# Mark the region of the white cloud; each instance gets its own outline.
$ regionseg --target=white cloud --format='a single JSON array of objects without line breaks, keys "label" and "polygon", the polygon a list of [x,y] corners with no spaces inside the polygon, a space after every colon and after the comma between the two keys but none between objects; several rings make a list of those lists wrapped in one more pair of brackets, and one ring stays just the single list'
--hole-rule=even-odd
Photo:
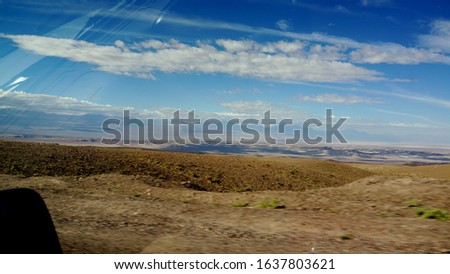
[{"label": "white cloud", "polygon": [[281,41],[273,43],[269,43],[265,48],[271,48],[273,47],[274,49],[288,54],[293,53],[297,53],[299,52],[306,47],[306,44],[296,40],[291,42]]},{"label": "white cloud", "polygon": [[[173,14],[169,14],[165,18],[165,23],[188,27],[192,27],[206,29],[217,29],[228,30],[247,33],[280,37],[300,40],[305,41],[341,45],[349,47],[361,47],[363,44],[352,39],[319,33],[312,33],[308,34],[304,33],[296,33],[288,31],[285,31],[260,27],[254,27],[242,24],[233,23],[213,20],[184,18]],[[148,21],[150,19],[145,15],[141,15],[139,19]]]},{"label": "white cloud", "polygon": [[[375,95],[400,98],[410,101],[414,101],[431,105],[438,107],[442,107],[450,109],[450,101],[443,98],[433,97],[417,93],[410,92],[406,90],[396,88],[392,90],[382,90],[372,89],[354,86],[352,87],[346,86],[348,87],[342,86],[325,84],[309,83],[299,83],[302,85],[322,88],[335,91],[337,90],[345,92],[357,92],[366,94]],[[397,78],[393,80],[398,80]]]},{"label": "white cloud", "polygon": [[443,99],[441,98],[437,98],[419,94],[406,93],[392,92],[385,92],[386,95],[388,95],[400,98],[421,102],[443,107],[450,109],[450,100]]},{"label": "white cloud", "polygon": [[352,62],[359,63],[380,64],[378,63],[397,64],[408,64],[431,63],[443,63],[450,64],[450,57],[424,49],[414,48],[408,48],[398,44],[392,43],[382,43],[384,44],[370,45],[365,45],[360,48],[350,52],[350,57]]},{"label": "white cloud", "polygon": [[326,103],[336,103],[353,104],[364,103],[368,104],[381,103],[382,101],[374,99],[359,96],[353,95],[341,95],[330,93],[326,93],[328,94],[323,94],[311,96],[307,95],[300,95],[295,98],[296,100],[301,101],[309,102]]},{"label": "white cloud", "polygon": [[[191,110],[181,110],[176,108],[164,107],[159,107],[151,110],[143,109],[136,109],[132,107],[116,106],[95,103],[70,97],[65,97],[43,94],[34,94],[21,91],[15,91],[11,92],[0,89],[0,109],[12,109],[22,111],[33,111],[42,112],[50,114],[77,116],[91,114],[112,117],[122,117],[124,109],[129,109],[133,117],[142,119],[157,118],[165,118],[169,119],[173,118],[174,112],[180,110],[180,117],[187,117],[187,113]],[[235,101],[222,103],[220,105],[226,108],[226,111],[220,112],[204,112],[196,110],[195,113],[196,117],[202,120],[213,118],[221,119],[238,118],[261,118],[266,110],[272,110],[273,116],[295,118],[304,115],[305,111],[291,110],[284,108],[273,108],[272,104],[268,102],[258,101]]]},{"label": "white cloud", "polygon": [[217,45],[224,47],[226,51],[233,52],[242,52],[252,50],[255,48],[255,44],[253,41],[245,40],[246,41],[230,40],[220,39],[216,41]]},{"label": "white cloud", "polygon": [[217,94],[231,95],[238,94],[242,92],[240,89],[236,88],[237,89],[221,90],[215,90],[217,89],[211,90]]},{"label": "white cloud", "polygon": [[433,50],[443,52],[450,53],[450,20],[445,20],[439,19],[441,20],[436,20],[431,23],[431,34],[427,35],[423,35],[419,36],[419,42],[424,46]]},{"label": "white cloud", "polygon": [[344,53],[346,50],[346,48],[341,46],[325,45],[316,44],[316,45],[310,47],[309,52],[311,58],[313,58],[332,61],[335,60],[343,60],[347,59],[346,55]]},{"label": "white cloud", "polygon": [[[243,77],[288,82],[344,82],[388,80],[380,72],[362,67],[356,64],[404,64],[437,63],[450,64],[450,56],[441,53],[449,50],[450,21],[438,20],[433,23],[433,34],[421,36],[421,44],[434,49],[414,48],[407,47],[394,43],[379,43],[375,44],[361,43],[348,38],[318,33],[304,34],[216,21],[186,19],[171,15],[164,19],[166,23],[205,28],[223,29],[282,37],[295,40],[260,43],[250,40],[238,40],[220,39],[210,42],[198,42],[194,45],[182,43],[176,40],[160,41],[154,39],[128,45],[121,41],[117,41],[112,45],[107,46],[76,40],[27,35],[10,35],[0,34],[0,37],[11,39],[21,48],[45,56],[51,56],[69,59],[76,62],[85,62],[93,65],[99,70],[116,74],[142,78],[155,79],[154,74],[158,72],[173,73],[203,73],[207,74],[220,73]],[[392,81],[406,81],[403,79],[395,79]]]},{"label": "white cloud", "polygon": [[289,29],[290,28],[289,24],[287,20],[282,19],[282,20],[277,21],[276,24],[279,29],[283,31],[285,31]]},{"label": "white cloud", "polygon": [[336,5],[334,8],[335,12],[344,13],[351,13],[349,9],[341,5]]},{"label": "white cloud", "polygon": [[223,118],[255,118],[260,119],[264,118],[264,113],[269,110],[271,117],[275,119],[293,119],[298,121],[302,121],[311,117],[311,114],[307,111],[303,110],[293,109],[288,106],[280,104],[273,105],[272,103],[258,100],[254,101],[250,101],[240,100],[242,101],[223,102],[219,104],[227,109],[225,110],[227,111],[214,113]]},{"label": "white cloud", "polygon": [[[283,81],[334,82],[350,82],[360,80],[374,81],[383,80],[379,72],[359,67],[349,63],[335,60],[330,61],[310,57],[304,49],[305,44],[298,41],[288,42],[283,41],[263,44],[252,41],[217,40],[216,44],[199,42],[195,45],[186,44],[173,40],[161,44],[154,40],[146,41],[152,49],[146,50],[136,50],[136,44],[129,47],[119,41],[110,46],[103,46],[88,42],[29,35],[0,35],[3,37],[11,39],[21,48],[40,55],[64,58],[77,62],[85,62],[96,66],[99,70],[111,73],[142,78],[154,78],[153,73],[159,71],[167,73],[221,73],[243,77]],[[220,45],[225,49],[215,46]]]},{"label": "white cloud", "polygon": [[371,108],[374,110],[378,112],[390,115],[405,117],[410,118],[415,121],[420,120],[424,122],[430,127],[436,127],[447,128],[450,126],[446,123],[439,122],[434,119],[431,119],[422,115],[413,114],[395,111],[388,110],[376,108]]},{"label": "white cloud", "polygon": [[271,103],[261,101],[257,100],[259,101],[242,101],[226,102],[219,104],[224,107],[225,107],[232,112],[239,113],[251,113],[251,115],[255,114],[259,115],[263,113],[268,110],[270,110],[272,106]]},{"label": "white cloud", "polygon": [[33,94],[21,91],[7,91],[0,89],[0,108],[7,109],[11,109],[31,111],[37,111],[54,114],[67,115],[80,115],[91,114],[114,115],[121,115],[123,108],[115,107],[108,105],[104,105],[69,97],[65,97],[43,94]]},{"label": "white cloud", "polygon": [[288,42],[289,41],[281,41],[269,43],[260,44],[250,40],[239,40],[221,39],[216,40],[216,44],[224,48],[229,52],[249,52],[251,51],[265,53],[275,53],[298,54],[305,54],[302,50],[306,48],[308,44],[296,40]]},{"label": "white cloud", "polygon": [[[161,107],[153,110],[139,110],[127,107],[104,105],[69,97],[64,97],[42,94],[34,94],[23,92],[8,92],[0,89],[0,108],[12,109],[26,111],[39,111],[52,114],[67,115],[73,115],[96,114],[110,116],[121,117],[124,109],[130,109],[132,117],[144,119],[155,118],[173,118],[173,113],[179,109]],[[294,119],[294,123],[299,123],[309,118],[316,117],[305,111],[292,109],[287,106],[279,105],[273,105],[269,102],[259,101],[235,101],[220,104],[227,109],[222,112],[206,112],[196,111],[195,116],[203,121],[209,118],[227,119],[234,118],[254,118],[261,119],[264,112],[270,109],[272,118],[281,119],[289,118]],[[389,118],[389,122],[378,120],[362,120],[357,118],[353,118],[350,122],[346,123],[346,128],[351,128],[371,132],[377,129],[377,133],[381,130],[388,128],[388,132],[396,128],[401,127],[406,130],[435,129],[449,128],[446,124],[429,123],[426,118],[422,118],[427,123],[423,124],[415,122],[409,123],[402,121],[393,121]],[[388,114],[397,115],[408,116],[412,118],[421,118],[420,116],[402,114],[397,112],[383,111]],[[32,129],[41,134],[52,132],[48,129],[39,127]],[[180,110],[180,117],[187,117],[188,110]],[[77,125],[79,130],[90,129],[88,123],[84,129],[82,125]],[[56,134],[62,134],[65,128],[59,128]],[[409,132],[402,131],[405,138],[408,137]],[[24,128],[18,128],[20,133]],[[87,133],[83,131],[85,137]]]},{"label": "white cloud", "polygon": [[[294,39],[307,42],[326,44],[339,47],[345,47],[349,49],[358,49],[365,47],[362,51],[357,50],[354,54],[359,63],[379,63],[398,64],[411,64],[439,62],[449,64],[449,56],[437,54],[437,51],[446,52],[450,52],[449,38],[450,28],[450,20],[435,20],[431,25],[432,34],[419,36],[420,46],[432,49],[429,50],[405,47],[399,44],[391,43],[380,44],[368,43],[363,43],[346,37],[342,37],[321,33],[298,33],[282,30],[285,26],[289,27],[286,20],[279,20],[277,26],[280,29],[273,29],[258,27],[235,23],[212,20],[187,18],[178,15],[172,12],[166,12],[164,18],[164,23],[187,27],[192,27],[206,29],[219,29],[262,35]],[[119,13],[108,12],[103,15],[124,19],[129,19],[130,17],[147,22],[153,22],[159,18],[161,11],[157,9],[148,8],[145,13],[131,14],[129,11],[123,10]],[[320,11],[337,12],[350,12],[345,6],[337,5],[330,9],[324,9],[324,7],[297,2],[296,5],[298,5]],[[366,6],[373,6],[377,7],[390,5],[392,0],[360,0],[361,5]],[[155,40],[148,40],[147,48],[159,49],[165,47],[165,43]],[[405,56],[412,53],[413,61],[408,61]],[[396,57],[395,52],[389,52],[392,50],[401,52],[402,56]],[[378,53],[382,54],[384,58],[375,58]],[[145,48],[145,42],[138,46]],[[151,75],[141,75],[144,77],[151,77]]]},{"label": "white cloud", "polygon": [[[298,40],[302,42],[309,42],[329,45],[341,48],[356,49],[353,59],[359,63],[378,63],[399,64],[438,63],[444,63],[449,64],[450,60],[448,56],[436,53],[434,50],[439,50],[445,52],[450,52],[449,40],[448,36],[449,32],[448,21],[442,20],[436,20],[432,26],[434,35],[428,35],[421,36],[422,46],[433,48],[433,50],[406,47],[395,43],[363,43],[346,37],[342,37],[321,33],[296,33],[284,30],[256,27],[240,24],[209,20],[184,18],[171,13],[166,19],[165,23],[179,25],[186,27],[191,27],[213,29],[222,29],[261,35],[280,37]],[[391,0],[361,0],[362,6],[386,6],[391,4]],[[350,12],[345,7],[337,6],[332,9],[339,12]],[[313,5],[309,8],[318,9],[320,8]],[[398,51],[401,56],[395,56]],[[408,55],[413,59],[408,61]],[[383,57],[376,57],[379,53]],[[310,5],[305,4],[307,8]],[[295,3],[298,5],[303,3]]]}]

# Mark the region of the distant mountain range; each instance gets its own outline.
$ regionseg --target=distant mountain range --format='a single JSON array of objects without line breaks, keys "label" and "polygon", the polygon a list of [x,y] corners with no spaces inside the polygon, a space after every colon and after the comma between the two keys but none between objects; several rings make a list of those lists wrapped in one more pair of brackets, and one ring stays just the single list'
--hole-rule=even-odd
[{"label": "distant mountain range", "polygon": [[[413,165],[440,164],[450,163],[450,148],[436,147],[422,147],[402,146],[375,144],[355,144],[322,146],[294,145],[288,145],[280,144],[274,145],[260,144],[254,145],[230,144],[188,144],[182,145],[172,142],[168,144],[160,145],[149,144],[141,145],[132,141],[130,145],[112,145],[112,147],[130,147],[194,153],[223,154],[248,155],[266,157],[310,158],[312,158],[345,162],[376,163],[393,163]],[[95,146],[108,146],[101,143],[100,138],[70,138],[62,136],[58,136],[31,134],[0,134],[0,139],[20,141],[52,143],[57,143],[66,145]]]}]

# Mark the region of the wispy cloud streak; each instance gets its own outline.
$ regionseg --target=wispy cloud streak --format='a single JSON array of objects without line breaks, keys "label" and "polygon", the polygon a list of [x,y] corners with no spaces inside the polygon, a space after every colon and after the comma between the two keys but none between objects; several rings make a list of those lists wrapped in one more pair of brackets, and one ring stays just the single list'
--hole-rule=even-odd
[{"label": "wispy cloud streak", "polygon": [[360,80],[373,81],[384,80],[380,72],[366,69],[344,61],[340,61],[336,53],[314,47],[307,47],[299,41],[266,43],[258,43],[254,41],[218,40],[213,43],[209,43],[198,41],[196,45],[185,44],[175,40],[165,42],[157,40],[150,40],[128,46],[121,41],[116,41],[114,45],[103,46],[84,41],[29,35],[12,35],[0,34],[0,37],[13,40],[21,48],[39,55],[64,58],[77,62],[84,62],[96,66],[99,70],[112,73],[142,78],[154,78],[154,72],[177,73],[219,73],[260,79],[319,82],[351,82]]}]

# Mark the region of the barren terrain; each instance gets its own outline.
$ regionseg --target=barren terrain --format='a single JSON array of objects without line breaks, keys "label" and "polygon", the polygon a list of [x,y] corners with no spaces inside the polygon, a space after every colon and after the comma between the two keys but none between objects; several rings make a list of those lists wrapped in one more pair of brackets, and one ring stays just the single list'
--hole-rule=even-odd
[{"label": "barren terrain", "polygon": [[[450,165],[434,165],[413,167],[398,165],[346,164],[319,160],[195,154],[132,149],[114,149],[11,142],[0,142],[0,189],[27,187],[37,190],[47,203],[56,227],[64,252],[71,253],[312,253],[450,253],[450,224],[447,213],[450,209]],[[441,214],[420,214],[419,210],[433,210]]]}]

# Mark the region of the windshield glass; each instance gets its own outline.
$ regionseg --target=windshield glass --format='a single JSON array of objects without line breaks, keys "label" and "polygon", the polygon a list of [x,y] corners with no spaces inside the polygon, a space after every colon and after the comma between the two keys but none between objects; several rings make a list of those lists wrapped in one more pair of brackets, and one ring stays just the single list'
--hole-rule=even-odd
[{"label": "windshield glass", "polygon": [[[304,145],[367,144],[430,146],[448,147],[450,138],[450,96],[448,92],[450,55],[450,7],[447,1],[424,1],[357,0],[351,1],[21,1],[1,1],[0,18],[0,133],[3,138],[61,138],[74,141],[87,140],[100,145],[142,144],[146,145],[223,144],[300,144]],[[229,124],[232,119],[238,119],[239,123]],[[144,125],[133,123],[138,118]],[[181,121],[177,130],[177,116]],[[167,119],[167,131],[163,119]]]}]

